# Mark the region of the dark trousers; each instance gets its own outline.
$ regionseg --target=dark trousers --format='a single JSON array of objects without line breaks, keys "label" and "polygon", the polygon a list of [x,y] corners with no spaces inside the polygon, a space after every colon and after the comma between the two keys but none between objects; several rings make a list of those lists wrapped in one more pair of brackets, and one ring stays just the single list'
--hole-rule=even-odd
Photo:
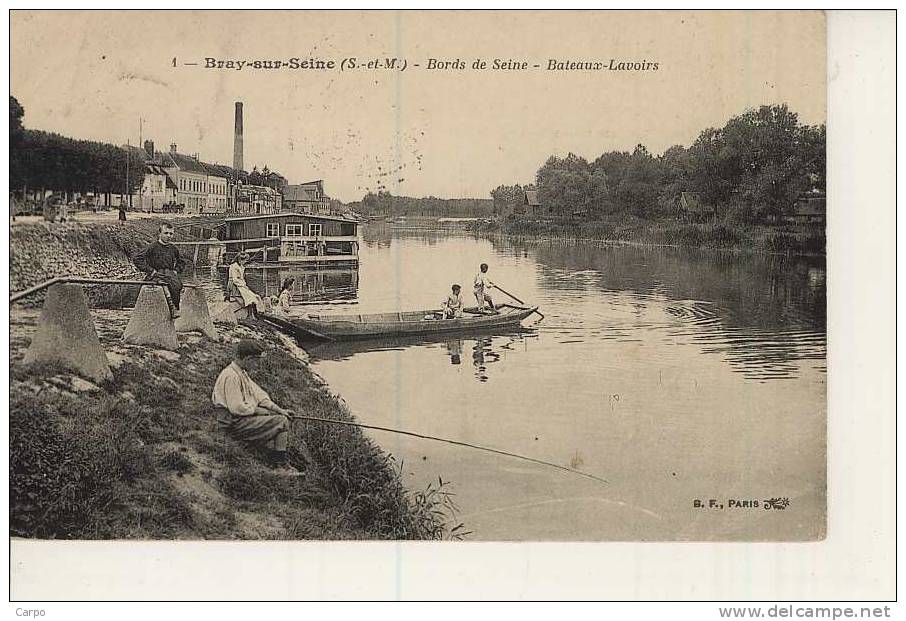
[{"label": "dark trousers", "polygon": [[166,285],[165,290],[167,294],[168,304],[172,304],[172,307],[179,311],[180,305],[181,293],[183,288],[183,284],[180,275],[171,269],[164,272],[158,272],[153,278],[149,277],[148,280],[152,280]]}]

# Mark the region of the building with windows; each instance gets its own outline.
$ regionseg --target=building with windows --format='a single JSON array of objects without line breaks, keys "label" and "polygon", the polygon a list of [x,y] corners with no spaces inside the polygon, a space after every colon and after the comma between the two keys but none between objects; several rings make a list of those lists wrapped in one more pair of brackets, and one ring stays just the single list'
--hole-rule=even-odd
[{"label": "building with windows", "polygon": [[317,263],[358,263],[358,222],[347,218],[288,212],[228,217],[225,221],[225,238],[228,254],[233,255],[240,250],[257,251],[268,261],[279,261]]},{"label": "building with windows", "polygon": [[149,212],[162,212],[165,205],[175,204],[177,199],[177,187],[165,169],[160,165],[147,161],[145,165],[145,175],[143,183],[137,194],[133,199],[133,204],[138,210]]},{"label": "building with windows", "polygon": [[283,203],[281,194],[276,190],[270,187],[246,184],[240,183],[236,188],[236,203],[230,213],[238,215],[249,215],[272,214],[279,212]]},{"label": "building with windows", "polygon": [[226,213],[231,204],[232,186],[230,173],[222,169],[227,167],[202,163],[207,171],[207,201],[202,213]]},{"label": "building with windows", "polygon": [[208,171],[196,156],[190,156],[178,153],[176,144],[170,144],[170,150],[162,155],[162,164],[168,172],[177,188],[177,203],[182,206],[185,213],[206,213],[208,202]]},{"label": "building with windows", "polygon": [[283,209],[294,212],[327,215],[331,214],[329,200],[324,191],[323,179],[295,185],[286,185],[283,191]]}]

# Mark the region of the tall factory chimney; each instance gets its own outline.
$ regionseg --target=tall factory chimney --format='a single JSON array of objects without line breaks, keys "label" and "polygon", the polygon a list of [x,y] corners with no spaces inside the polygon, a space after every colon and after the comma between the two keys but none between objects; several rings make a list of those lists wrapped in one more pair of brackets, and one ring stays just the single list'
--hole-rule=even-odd
[{"label": "tall factory chimney", "polygon": [[242,102],[236,102],[235,105],[234,143],[233,168],[238,171],[243,170],[243,106]]}]

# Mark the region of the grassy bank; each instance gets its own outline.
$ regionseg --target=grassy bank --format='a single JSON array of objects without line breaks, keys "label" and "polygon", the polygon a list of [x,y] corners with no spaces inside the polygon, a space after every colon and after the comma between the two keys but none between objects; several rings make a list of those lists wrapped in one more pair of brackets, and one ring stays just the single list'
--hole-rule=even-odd
[{"label": "grassy bank", "polygon": [[651,221],[633,218],[610,221],[589,221],[574,219],[542,220],[511,219],[488,222],[479,221],[472,224],[472,231],[487,233],[498,233],[516,237],[541,238],[584,239],[646,245],[685,246],[698,248],[797,254],[824,254],[826,243],[824,231],[803,226],[783,225],[772,226],[760,225],[737,225],[725,223],[688,223],[672,221]]},{"label": "grassy bank", "polygon": [[213,420],[209,398],[216,375],[231,359],[236,340],[247,336],[263,340],[270,348],[255,378],[278,403],[301,414],[353,422],[347,407],[323,385],[281,335],[266,328],[223,327],[224,342],[215,343],[193,335],[183,335],[176,353],[123,344],[120,339],[129,311],[94,311],[95,324],[112,366],[113,379],[98,386],[62,368],[24,365],[21,361],[37,322],[38,311],[14,310],[11,320],[10,428],[10,535],[23,537],[81,539],[435,539],[452,535],[452,504],[445,488],[412,493],[403,488],[397,463],[355,428],[324,423],[294,423],[289,451],[292,462],[307,471],[303,478],[273,475],[253,449],[228,437]]}]

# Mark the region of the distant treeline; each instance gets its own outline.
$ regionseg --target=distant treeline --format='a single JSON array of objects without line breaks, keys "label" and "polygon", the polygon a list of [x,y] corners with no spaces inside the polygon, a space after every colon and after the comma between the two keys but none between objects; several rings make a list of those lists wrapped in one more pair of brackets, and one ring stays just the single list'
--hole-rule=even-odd
[{"label": "distant treeline", "polygon": [[459,217],[490,217],[493,213],[493,201],[489,199],[476,199],[472,198],[456,199],[449,199],[433,197],[416,198],[403,196],[394,196],[385,191],[381,191],[376,194],[370,192],[360,201],[347,204],[347,208],[364,215],[380,215],[393,217],[402,216]]},{"label": "distant treeline", "polygon": [[[10,190],[23,192],[44,191],[116,194],[132,193],[142,186],[144,178],[144,166],[138,150],[129,153],[124,149],[111,144],[68,138],[57,134],[23,128],[22,120],[24,110],[14,97],[10,96]],[[127,161],[129,169],[127,191]]]},{"label": "distant treeline", "polygon": [[590,220],[611,219],[626,216],[655,220],[676,217],[684,212],[679,200],[684,192],[700,208],[699,213],[732,223],[746,223],[770,221],[792,205],[800,193],[813,190],[825,191],[826,145],[826,125],[809,126],[800,124],[797,115],[785,105],[774,105],[748,111],[733,118],[721,129],[705,129],[690,147],[672,146],[659,156],[654,156],[641,143],[631,152],[605,152],[592,162],[571,153],[564,157],[551,157],[537,172],[534,186],[503,185],[490,192],[498,206],[524,203],[524,189],[537,189],[542,214]]}]

